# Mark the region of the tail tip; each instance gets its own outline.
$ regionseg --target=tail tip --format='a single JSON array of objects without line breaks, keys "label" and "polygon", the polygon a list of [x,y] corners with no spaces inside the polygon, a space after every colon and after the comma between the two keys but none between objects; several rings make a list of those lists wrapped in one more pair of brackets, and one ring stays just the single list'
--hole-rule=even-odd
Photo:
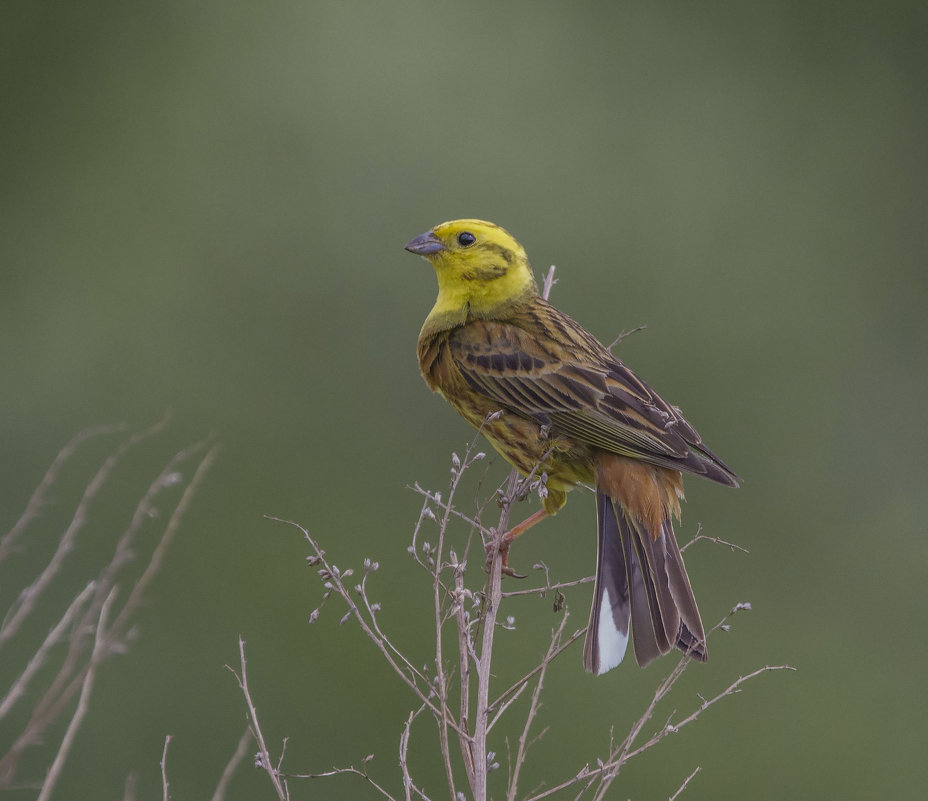
[{"label": "tail tip", "polygon": [[700,638],[693,633],[686,625],[681,622],[677,638],[676,646],[686,656],[703,663],[707,661],[707,649],[705,637]]}]

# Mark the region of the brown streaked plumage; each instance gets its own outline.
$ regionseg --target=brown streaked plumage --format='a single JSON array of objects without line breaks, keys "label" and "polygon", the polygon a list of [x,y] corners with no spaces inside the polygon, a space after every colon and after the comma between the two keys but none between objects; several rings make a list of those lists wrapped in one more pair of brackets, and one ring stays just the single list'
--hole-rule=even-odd
[{"label": "brown streaked plumage", "polygon": [[[672,527],[672,517],[679,518],[683,471],[729,486],[738,486],[735,474],[703,444],[697,432],[682,415],[628,369],[581,326],[540,297],[524,249],[503,228],[478,220],[460,220],[442,224],[408,243],[406,249],[424,256],[436,267],[440,295],[422,328],[418,344],[419,367],[429,387],[443,395],[474,427],[480,427],[497,450],[524,475],[539,466],[548,475],[544,512],[554,514],[566,501],[566,493],[580,481],[596,484],[599,540],[596,586],[584,654],[585,668],[601,674],[622,660],[630,626],[637,660],[642,666],[675,646],[701,661],[706,658],[705,635]],[[502,414],[484,425],[488,414],[498,411]]]}]

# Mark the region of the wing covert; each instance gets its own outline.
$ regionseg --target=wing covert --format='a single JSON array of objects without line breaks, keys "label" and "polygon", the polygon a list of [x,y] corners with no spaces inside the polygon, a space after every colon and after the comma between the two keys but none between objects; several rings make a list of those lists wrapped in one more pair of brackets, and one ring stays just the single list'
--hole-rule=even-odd
[{"label": "wing covert", "polygon": [[688,440],[694,444],[699,442],[698,435],[680,415],[597,342],[595,352],[586,342],[559,341],[535,331],[530,332],[512,323],[479,320],[457,329],[449,338],[449,346],[457,368],[472,388],[513,411],[552,428],[552,432],[567,436],[590,446],[679,469],[678,460],[686,459],[690,451]]}]

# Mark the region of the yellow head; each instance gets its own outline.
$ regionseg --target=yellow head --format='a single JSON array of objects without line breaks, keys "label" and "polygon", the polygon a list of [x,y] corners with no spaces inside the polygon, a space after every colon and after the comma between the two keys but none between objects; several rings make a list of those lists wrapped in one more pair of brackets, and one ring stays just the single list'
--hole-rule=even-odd
[{"label": "yellow head", "polygon": [[537,294],[537,286],[524,249],[506,230],[492,223],[474,219],[463,219],[443,223],[407,243],[404,248],[429,260],[436,270],[439,288],[438,298],[426,323],[461,324],[468,317],[494,317],[518,300]]}]

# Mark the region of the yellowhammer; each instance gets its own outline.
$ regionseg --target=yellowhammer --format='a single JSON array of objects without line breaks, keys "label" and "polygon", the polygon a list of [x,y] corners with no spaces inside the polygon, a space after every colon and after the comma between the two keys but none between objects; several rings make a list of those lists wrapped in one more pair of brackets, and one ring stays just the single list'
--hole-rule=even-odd
[{"label": "yellowhammer", "polygon": [[[675,646],[697,660],[706,660],[705,633],[672,526],[672,517],[679,517],[683,470],[735,488],[738,477],[702,443],[700,436],[675,407],[668,404],[580,325],[541,298],[524,248],[504,229],[486,221],[467,219],[443,223],[407,243],[405,249],[429,260],[437,272],[438,298],[423,326],[418,341],[418,364],[427,384],[449,401],[472,426],[480,428],[500,454],[524,475],[537,467],[548,476],[543,508],[504,536],[504,544],[565,503],[567,491],[579,482],[595,482],[598,523],[598,553],[594,596],[584,651],[585,669],[600,675],[620,663],[626,651],[630,622],[636,660],[642,667]],[[485,424],[487,416],[498,410],[501,414]]]}]

